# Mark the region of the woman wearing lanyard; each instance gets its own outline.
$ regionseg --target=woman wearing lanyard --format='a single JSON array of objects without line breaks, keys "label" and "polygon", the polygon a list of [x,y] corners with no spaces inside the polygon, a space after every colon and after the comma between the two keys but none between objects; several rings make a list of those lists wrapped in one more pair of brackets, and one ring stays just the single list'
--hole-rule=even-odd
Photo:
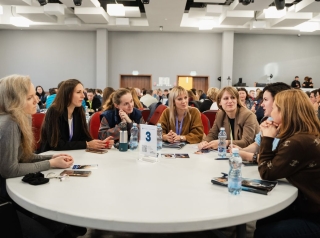
[{"label": "woman wearing lanyard", "polygon": [[198,146],[199,149],[204,149],[211,148],[216,149],[218,146],[218,135],[221,127],[225,128],[227,135],[227,146],[229,146],[231,142],[231,138],[233,138],[233,143],[241,147],[246,147],[254,141],[255,136],[259,131],[259,125],[256,118],[255,114],[246,108],[241,102],[239,98],[239,93],[235,88],[231,87],[226,87],[221,89],[217,97],[217,102],[220,109],[216,116],[214,124],[205,139]]},{"label": "woman wearing lanyard", "polygon": [[91,148],[96,149],[111,148],[113,144],[113,140],[109,137],[104,140],[94,140],[92,139],[87,127],[86,120],[82,104],[83,98],[84,100],[83,86],[79,80],[75,79],[70,79],[63,82],[52,105],[47,112],[41,130],[41,152],[52,150],[70,150]]},{"label": "woman wearing lanyard", "polygon": [[169,95],[169,107],[164,110],[159,120],[161,124],[163,131],[163,140],[172,143],[178,141],[184,141],[190,143],[200,143],[204,135],[203,131],[203,127],[201,119],[199,109],[192,107],[188,107],[188,95],[186,90],[180,86],[177,86],[172,89]]}]

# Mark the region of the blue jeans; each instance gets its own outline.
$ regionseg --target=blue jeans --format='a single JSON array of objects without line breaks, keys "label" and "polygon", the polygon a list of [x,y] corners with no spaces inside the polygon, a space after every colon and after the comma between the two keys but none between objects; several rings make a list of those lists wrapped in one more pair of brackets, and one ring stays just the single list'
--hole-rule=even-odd
[{"label": "blue jeans", "polygon": [[286,238],[288,237],[293,238],[297,237],[302,238],[316,238],[320,237],[320,214],[313,215],[309,215],[299,214],[294,211],[292,206],[289,207],[275,214],[265,218],[257,221],[256,225],[256,229],[254,233],[254,238]]}]

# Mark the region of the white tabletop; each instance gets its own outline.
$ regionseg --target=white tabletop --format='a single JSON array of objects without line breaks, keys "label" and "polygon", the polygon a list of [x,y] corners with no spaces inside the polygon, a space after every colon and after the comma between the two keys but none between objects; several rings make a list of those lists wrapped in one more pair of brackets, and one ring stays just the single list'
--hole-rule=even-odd
[{"label": "white tabletop", "polygon": [[[175,153],[189,153],[191,159],[169,159],[161,158],[158,163],[137,162],[138,152],[120,152],[113,148],[106,154],[87,153],[83,150],[67,151],[75,158],[75,164],[98,164],[100,168],[93,170],[89,177],[72,177],[68,180],[61,182],[57,179],[51,179],[49,183],[38,186],[32,186],[21,181],[21,177],[7,180],[7,190],[12,199],[23,207],[38,215],[61,222],[87,227],[106,230],[133,232],[178,232],[195,231],[225,227],[244,223],[265,217],[281,210],[293,202],[297,195],[297,189],[286,183],[281,183],[267,195],[262,195],[243,191],[238,197],[229,194],[226,187],[211,184],[211,178],[220,176],[222,172],[228,172],[229,167],[228,162],[215,160],[216,152],[199,155],[194,154],[197,145],[188,145],[181,150],[169,149],[163,149],[162,152]],[[256,166],[243,167],[242,173],[243,177],[254,178],[260,178]],[[59,173],[63,170],[50,170]],[[57,151],[52,153],[62,153]]]}]

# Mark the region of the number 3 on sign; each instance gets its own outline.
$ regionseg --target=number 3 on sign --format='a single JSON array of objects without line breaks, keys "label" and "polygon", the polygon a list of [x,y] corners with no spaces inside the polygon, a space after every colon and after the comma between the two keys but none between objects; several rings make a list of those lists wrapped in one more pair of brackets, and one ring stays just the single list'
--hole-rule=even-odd
[{"label": "number 3 on sign", "polygon": [[146,141],[150,142],[151,140],[151,134],[148,130],[146,133]]}]

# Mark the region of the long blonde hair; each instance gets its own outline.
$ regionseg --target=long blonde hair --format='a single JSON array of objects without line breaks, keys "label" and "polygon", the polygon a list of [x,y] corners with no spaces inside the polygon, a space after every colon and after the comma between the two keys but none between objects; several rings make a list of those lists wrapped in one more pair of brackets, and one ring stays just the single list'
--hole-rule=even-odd
[{"label": "long blonde hair", "polygon": [[315,113],[312,105],[306,93],[302,91],[294,89],[289,89],[276,94],[274,102],[278,109],[281,114],[282,121],[279,134],[279,138],[286,139],[292,136],[297,133],[307,133],[312,134],[318,136],[320,135],[320,123]]},{"label": "long blonde hair", "polygon": [[[177,116],[176,106],[175,103],[175,99],[182,94],[186,94],[188,96],[187,90],[180,86],[176,86],[170,91],[169,98],[169,113],[170,111],[169,120],[171,125],[175,126],[175,119]],[[191,119],[191,115],[188,109],[186,109],[186,112],[189,116]]]},{"label": "long blonde hair", "polygon": [[30,88],[32,84],[29,76],[15,75],[10,75],[0,80],[0,114],[9,114],[13,120],[17,123],[19,128],[21,132],[21,143],[23,154],[19,160],[28,160],[32,154],[34,149],[34,138],[32,130],[32,122],[31,115],[24,112],[24,108],[26,104],[27,98]]}]

